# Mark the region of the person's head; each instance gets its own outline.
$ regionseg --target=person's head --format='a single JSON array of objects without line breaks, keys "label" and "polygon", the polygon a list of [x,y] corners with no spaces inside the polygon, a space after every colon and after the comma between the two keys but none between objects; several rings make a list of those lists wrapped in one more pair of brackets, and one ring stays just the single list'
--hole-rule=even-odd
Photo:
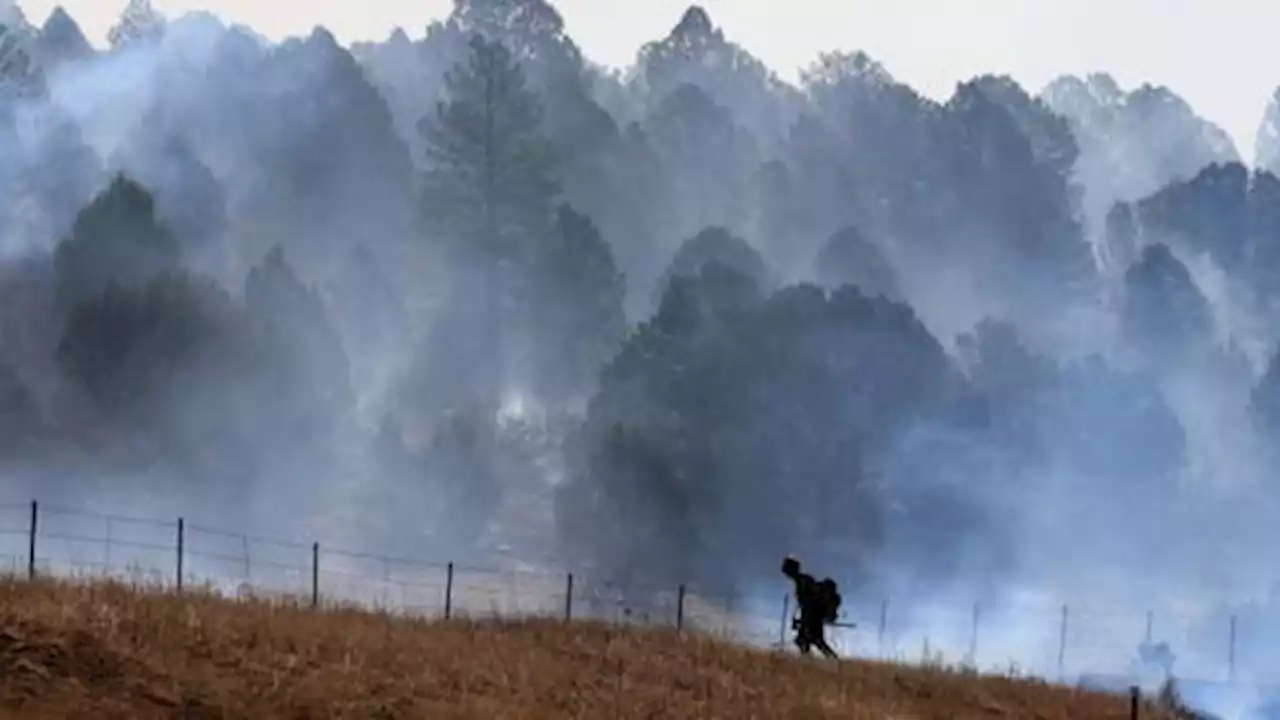
[{"label": "person's head", "polygon": [[788,555],[783,561],[781,569],[783,574],[789,577],[794,577],[799,574],[801,567],[800,562],[793,556]]}]

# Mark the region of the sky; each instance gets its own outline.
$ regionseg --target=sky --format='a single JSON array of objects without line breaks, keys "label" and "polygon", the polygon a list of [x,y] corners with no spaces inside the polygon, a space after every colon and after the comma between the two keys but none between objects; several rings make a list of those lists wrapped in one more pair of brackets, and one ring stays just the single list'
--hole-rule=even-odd
[{"label": "sky", "polygon": [[[1145,82],[1168,86],[1233,136],[1246,160],[1252,158],[1254,138],[1267,104],[1280,79],[1271,48],[1280,19],[1280,3],[1259,0],[858,0],[701,0],[715,22],[732,38],[790,80],[822,50],[863,50],[884,64],[894,76],[930,96],[944,100],[958,81],[983,73],[1009,74],[1034,93],[1057,75],[1108,71],[1126,88]],[[448,13],[453,0],[152,0],[157,9],[170,16],[193,10],[208,10],[231,22],[246,24],[272,40],[308,33],[316,25],[324,25],[342,42],[385,39],[396,26],[415,38],[424,34],[427,23]],[[690,0],[552,0],[565,19],[569,31],[591,59],[610,66],[627,66],[643,43],[664,36],[677,21]],[[60,2],[79,22],[92,42],[100,45],[127,0],[19,0],[29,19],[38,23]]]}]

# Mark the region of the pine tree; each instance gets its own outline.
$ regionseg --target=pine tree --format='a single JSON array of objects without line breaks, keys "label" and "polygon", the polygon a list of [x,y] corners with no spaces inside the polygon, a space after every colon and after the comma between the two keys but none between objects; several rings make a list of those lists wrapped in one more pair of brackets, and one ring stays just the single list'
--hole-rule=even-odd
[{"label": "pine tree", "polygon": [[625,282],[618,270],[610,247],[591,218],[561,204],[556,213],[556,227],[539,258],[539,304],[530,310],[534,316],[529,324],[538,334],[532,342],[539,349],[536,376],[540,395],[545,399],[572,400],[575,396],[586,397],[594,388],[595,374],[618,349],[627,330],[624,308]]},{"label": "pine tree", "polygon": [[427,142],[430,167],[425,179],[425,207],[430,225],[449,240],[466,244],[469,251],[490,262],[503,263],[520,258],[531,239],[547,231],[553,201],[560,191],[552,175],[553,157],[550,146],[539,132],[542,110],[536,96],[527,88],[524,72],[502,44],[477,35],[472,38],[470,58],[446,75],[447,101],[439,104],[435,117],[424,118],[419,127]]},{"label": "pine tree", "polygon": [[67,309],[104,291],[108,285],[141,286],[164,272],[177,268],[180,252],[178,244],[171,231],[157,220],[154,198],[146,188],[124,175],[116,175],[106,189],[78,214],[70,235],[57,246],[54,256],[58,301]]},{"label": "pine tree", "polygon": [[152,5],[151,0],[130,0],[124,9],[118,21],[108,32],[108,40],[113,48],[123,47],[133,42],[157,39],[163,33],[165,18]]},{"label": "pine tree", "polygon": [[552,174],[554,158],[549,144],[539,132],[542,109],[535,95],[527,88],[523,70],[501,43],[474,35],[469,58],[446,75],[447,101],[439,103],[435,117],[424,118],[419,127],[426,139],[429,168],[424,179],[424,208],[427,226],[463,270],[472,272],[479,287],[457,287],[454,293],[474,294],[481,307],[484,343],[476,368],[481,393],[494,402],[510,369],[506,349],[509,320],[527,303],[531,280],[530,265],[537,261],[536,245],[551,233],[553,200],[561,191]]},{"label": "pine tree", "polygon": [[47,93],[47,80],[33,45],[33,31],[20,16],[0,19],[0,98],[6,106],[13,102],[40,97]]}]

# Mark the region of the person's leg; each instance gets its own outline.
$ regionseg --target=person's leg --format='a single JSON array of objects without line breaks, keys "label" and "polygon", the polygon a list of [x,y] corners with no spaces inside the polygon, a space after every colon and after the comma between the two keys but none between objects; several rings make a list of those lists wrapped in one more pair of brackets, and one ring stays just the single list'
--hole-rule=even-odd
[{"label": "person's leg", "polygon": [[811,629],[810,636],[810,642],[825,656],[833,659],[838,657],[834,650],[828,644],[825,637],[825,627],[820,620],[815,622]]},{"label": "person's leg", "polygon": [[798,638],[801,638],[804,644],[804,654],[808,655],[813,647],[818,646],[819,640],[815,632],[814,624],[812,620],[808,618],[802,618],[799,629]]},{"label": "person's leg", "polygon": [[810,655],[811,651],[811,647],[810,643],[803,639],[798,637],[795,642],[802,655]]},{"label": "person's leg", "polygon": [[808,655],[810,652],[811,644],[803,626],[796,627],[796,634],[793,641],[802,654]]},{"label": "person's leg", "polygon": [[824,636],[818,639],[816,644],[820,651],[827,657],[833,659],[838,659],[838,656],[834,649],[830,647]]}]

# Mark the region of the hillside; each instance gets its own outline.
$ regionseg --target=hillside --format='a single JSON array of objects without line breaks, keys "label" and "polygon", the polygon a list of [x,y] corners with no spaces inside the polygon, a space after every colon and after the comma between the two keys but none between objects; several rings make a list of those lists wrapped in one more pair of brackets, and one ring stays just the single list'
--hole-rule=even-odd
[{"label": "hillside", "polygon": [[865,663],[826,664],[748,650],[670,631],[618,631],[601,625],[565,625],[557,621],[429,623],[349,610],[318,612],[260,602],[233,602],[205,595],[178,596],[137,591],[119,585],[0,581],[0,718],[259,718],[284,717],[403,718],[905,718],[1128,718],[1126,700],[1003,678],[978,679],[948,672]]}]

